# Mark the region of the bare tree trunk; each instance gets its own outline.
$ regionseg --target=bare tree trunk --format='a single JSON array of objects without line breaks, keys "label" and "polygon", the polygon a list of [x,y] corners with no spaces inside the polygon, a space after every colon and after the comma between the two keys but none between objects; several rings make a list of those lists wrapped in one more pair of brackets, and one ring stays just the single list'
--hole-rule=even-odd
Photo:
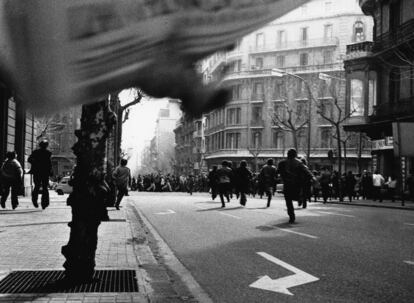
[{"label": "bare tree trunk", "polygon": [[292,130],[291,133],[292,131],[293,144],[296,151],[299,152],[298,147],[297,134],[296,130]]},{"label": "bare tree trunk", "polygon": [[98,228],[101,222],[107,215],[106,211],[105,200],[108,189],[104,181],[105,170],[104,167],[104,160],[106,152],[106,140],[116,120],[116,116],[110,110],[108,101],[104,100],[93,104],[83,106],[82,110],[81,129],[74,132],[78,139],[72,149],[77,158],[77,164],[74,173],[72,184],[73,190],[68,199],[68,203],[72,208],[72,221],[68,224],[71,230],[68,244],[62,247],[62,253],[66,259],[63,265],[65,269],[65,276],[68,281],[75,282],[89,281],[92,279],[95,266],[95,253],[97,245]]},{"label": "bare tree trunk", "polygon": [[343,141],[344,158],[344,172],[347,173],[347,147],[346,143],[347,145],[346,141]]}]

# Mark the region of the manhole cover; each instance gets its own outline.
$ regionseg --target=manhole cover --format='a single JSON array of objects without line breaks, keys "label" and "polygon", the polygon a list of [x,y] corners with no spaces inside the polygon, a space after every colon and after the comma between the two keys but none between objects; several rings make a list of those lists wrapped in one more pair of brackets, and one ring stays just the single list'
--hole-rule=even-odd
[{"label": "manhole cover", "polygon": [[13,271],[0,281],[0,293],[4,294],[31,293],[89,293],[94,292],[98,293],[111,292],[138,292],[138,286],[136,278],[136,274],[134,270],[95,270],[93,282],[69,286],[62,283],[64,276],[64,270],[60,271]]}]

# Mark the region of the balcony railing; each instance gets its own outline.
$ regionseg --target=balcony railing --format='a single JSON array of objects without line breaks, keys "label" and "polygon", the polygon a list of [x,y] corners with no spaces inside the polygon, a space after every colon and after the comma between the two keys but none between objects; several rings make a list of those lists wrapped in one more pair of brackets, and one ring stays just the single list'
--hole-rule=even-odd
[{"label": "balcony railing", "polygon": [[373,49],[374,52],[378,52],[389,49],[395,47],[400,44],[407,42],[414,39],[414,19],[406,22],[398,27],[395,31],[391,31],[386,33],[379,36],[375,39],[375,43]]},{"label": "balcony railing", "polygon": [[324,38],[304,40],[293,41],[289,42],[277,43],[271,45],[267,45],[251,46],[250,49],[250,53],[263,53],[268,52],[283,51],[293,49],[309,48],[313,48],[331,46],[337,46],[339,43],[339,39],[336,37],[332,37],[328,38]]},{"label": "balcony railing", "polygon": [[364,41],[366,42],[363,42],[352,44],[346,46],[347,49],[346,54],[346,60],[354,59],[359,58],[366,57],[371,55],[374,43],[369,41]]},{"label": "balcony railing", "polygon": [[414,116],[414,97],[410,97],[412,98],[402,99],[393,103],[386,103],[380,104],[374,107],[374,111],[371,117],[372,120],[381,120],[385,118],[400,117],[410,116]]},{"label": "balcony railing", "polygon": [[[282,70],[288,73],[300,73],[319,72],[340,71],[344,70],[343,63],[334,63],[330,64],[312,65],[296,66],[284,68],[279,68],[277,69]],[[227,73],[224,78],[224,81],[237,79],[250,78],[268,77],[272,76],[272,69],[267,67],[262,69],[256,69],[250,70],[244,69],[240,71]]]}]

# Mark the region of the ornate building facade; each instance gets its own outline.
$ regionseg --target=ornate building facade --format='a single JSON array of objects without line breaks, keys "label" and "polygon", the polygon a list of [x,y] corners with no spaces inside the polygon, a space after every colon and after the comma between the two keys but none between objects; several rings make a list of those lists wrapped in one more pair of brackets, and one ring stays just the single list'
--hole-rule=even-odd
[{"label": "ornate building facade", "polygon": [[[269,157],[280,159],[286,156],[286,151],[292,147],[296,147],[301,155],[308,155],[311,166],[316,169],[325,166],[335,166],[335,155],[338,151],[335,136],[337,131],[332,122],[341,121],[345,107],[345,74],[343,63],[346,53],[346,45],[353,42],[370,40],[372,33],[372,19],[362,13],[357,1],[342,1],[312,0],[240,40],[233,51],[216,54],[204,61],[203,68],[204,78],[206,82],[219,80],[225,72],[223,83],[232,90],[232,100],[223,108],[211,112],[206,115],[206,127],[205,131],[206,151],[205,158],[209,166],[220,163],[224,159],[238,162],[243,159],[248,160],[252,168],[256,169]],[[356,134],[344,133],[341,129],[340,136],[342,157],[346,157],[346,168],[355,171],[368,167],[371,156],[368,143]]]}]

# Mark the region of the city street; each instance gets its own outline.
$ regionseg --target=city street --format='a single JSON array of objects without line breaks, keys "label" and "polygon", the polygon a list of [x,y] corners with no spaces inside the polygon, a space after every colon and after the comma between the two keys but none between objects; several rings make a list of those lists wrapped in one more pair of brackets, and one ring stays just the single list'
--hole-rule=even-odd
[{"label": "city street", "polygon": [[405,210],[365,207],[332,204],[312,203],[305,209],[296,209],[297,223],[292,225],[287,224],[288,219],[282,196],[277,195],[269,208],[265,208],[265,199],[249,199],[245,208],[239,206],[235,198],[221,210],[219,200],[214,201],[206,194],[196,194],[192,196],[182,193],[132,193],[127,200],[146,218],[193,277],[214,302],[412,302],[414,291],[412,284],[414,280],[414,211]]}]

